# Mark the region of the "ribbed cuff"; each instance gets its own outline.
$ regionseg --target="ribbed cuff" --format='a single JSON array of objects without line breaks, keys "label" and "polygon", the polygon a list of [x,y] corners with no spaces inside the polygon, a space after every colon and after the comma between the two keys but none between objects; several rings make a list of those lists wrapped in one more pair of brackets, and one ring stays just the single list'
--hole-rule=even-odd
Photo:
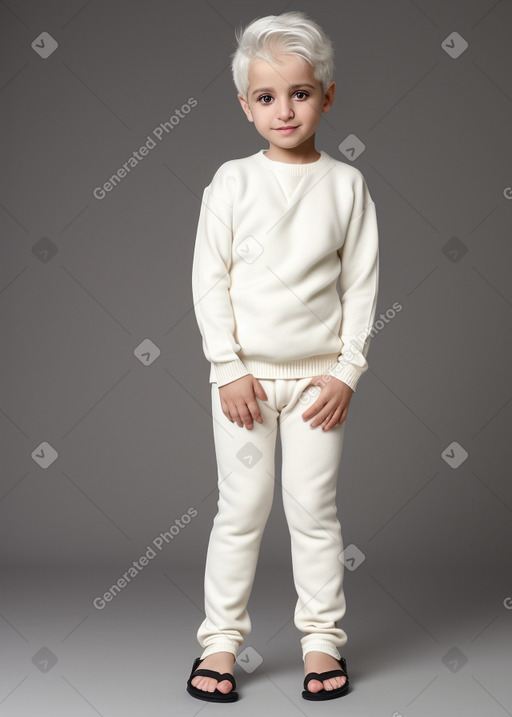
[{"label": "ribbed cuff", "polygon": [[251,373],[240,359],[235,359],[237,360],[226,362],[212,363],[217,381],[216,382],[219,387]]},{"label": "ribbed cuff", "polygon": [[351,364],[338,363],[336,367],[328,371],[328,374],[344,382],[355,392],[357,384],[364,371],[355,367]]},{"label": "ribbed cuff", "polygon": [[317,651],[324,652],[330,655],[336,659],[340,659],[341,656],[336,646],[329,642],[316,641],[316,642],[311,641],[306,644],[303,648],[303,660],[305,659],[305,655],[310,651]]},{"label": "ribbed cuff", "polygon": [[208,656],[217,652],[224,651],[231,652],[234,656],[236,661],[237,655],[238,645],[234,643],[228,642],[218,642],[205,647],[200,657],[203,659]]}]

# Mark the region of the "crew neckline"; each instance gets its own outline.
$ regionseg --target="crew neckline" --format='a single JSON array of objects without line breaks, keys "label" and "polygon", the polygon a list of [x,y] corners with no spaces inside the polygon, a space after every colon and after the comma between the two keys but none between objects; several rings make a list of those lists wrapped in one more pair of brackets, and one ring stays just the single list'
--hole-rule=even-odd
[{"label": "crew neckline", "polygon": [[321,156],[316,161],[308,163],[290,163],[273,160],[267,157],[265,153],[267,149],[260,149],[254,156],[257,161],[264,166],[270,169],[287,174],[299,175],[303,175],[317,172],[329,163],[330,157],[325,151],[319,150]]}]

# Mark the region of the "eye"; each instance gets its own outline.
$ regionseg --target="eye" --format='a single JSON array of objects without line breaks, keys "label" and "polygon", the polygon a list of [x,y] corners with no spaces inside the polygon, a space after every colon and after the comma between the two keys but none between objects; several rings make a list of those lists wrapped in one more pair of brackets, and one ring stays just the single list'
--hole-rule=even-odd
[{"label": "eye", "polygon": [[[300,102],[306,99],[310,96],[310,93],[306,91],[302,90],[298,90],[292,95],[298,98]],[[262,104],[271,104],[273,97],[269,94],[263,94],[258,98],[258,102]]]}]

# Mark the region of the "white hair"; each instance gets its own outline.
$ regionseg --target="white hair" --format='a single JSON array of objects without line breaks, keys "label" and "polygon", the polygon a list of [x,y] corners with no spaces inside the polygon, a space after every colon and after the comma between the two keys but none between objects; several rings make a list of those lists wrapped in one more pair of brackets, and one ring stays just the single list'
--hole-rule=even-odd
[{"label": "white hair", "polygon": [[276,53],[281,52],[294,55],[308,62],[313,68],[315,77],[320,83],[325,94],[334,74],[333,47],[331,42],[320,26],[309,18],[304,12],[295,11],[255,19],[238,33],[235,31],[238,47],[231,56],[232,60],[231,65],[234,84],[238,92],[246,99],[249,86],[249,66],[252,59],[260,58],[269,62],[277,63]]}]

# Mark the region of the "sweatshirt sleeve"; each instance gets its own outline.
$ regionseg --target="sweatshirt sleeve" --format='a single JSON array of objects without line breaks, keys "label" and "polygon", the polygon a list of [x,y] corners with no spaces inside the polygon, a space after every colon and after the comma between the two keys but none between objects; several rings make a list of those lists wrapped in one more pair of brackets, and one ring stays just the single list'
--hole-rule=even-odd
[{"label": "sweatshirt sleeve", "polygon": [[341,260],[341,270],[340,279],[342,314],[340,333],[342,346],[337,365],[327,373],[348,384],[354,391],[361,376],[368,368],[367,357],[376,308],[379,282],[379,263],[378,230],[375,206],[369,195],[366,183],[363,182],[364,191],[362,201],[365,207],[356,217],[351,219],[347,231],[344,244],[338,252]]},{"label": "sweatshirt sleeve", "polygon": [[232,207],[228,202],[211,193],[211,185],[204,189],[197,229],[192,268],[192,289],[195,315],[202,338],[203,350],[207,360],[213,365],[218,387],[228,383],[250,373],[236,353],[242,348],[235,340],[235,320],[229,293],[232,243]]}]

